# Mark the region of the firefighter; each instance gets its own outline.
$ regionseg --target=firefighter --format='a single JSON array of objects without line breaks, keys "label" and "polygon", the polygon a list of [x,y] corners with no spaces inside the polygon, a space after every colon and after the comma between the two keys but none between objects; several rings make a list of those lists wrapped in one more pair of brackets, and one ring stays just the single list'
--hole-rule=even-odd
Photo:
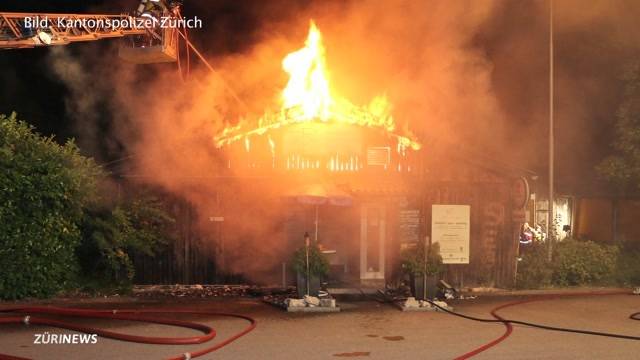
[{"label": "firefighter", "polygon": [[[162,17],[166,9],[164,2],[160,0],[141,0],[141,1],[135,13],[137,17],[146,19],[144,26],[148,28],[158,28],[162,23]],[[157,45],[156,40],[151,36],[142,36],[139,38],[134,39],[134,44],[141,47]]]},{"label": "firefighter", "polygon": [[543,228],[541,224],[536,224],[534,231],[534,239],[535,241],[540,243],[544,243],[546,240],[547,235]]},{"label": "firefighter", "polygon": [[149,19],[150,21],[149,27],[155,28],[159,27],[162,22],[162,18],[165,13],[167,9],[164,3],[160,0],[142,0],[136,12],[137,16]]},{"label": "firefighter", "polygon": [[136,16],[146,16],[158,19],[159,21],[159,17],[165,9],[164,3],[160,0],[141,0],[141,1],[136,12]]},{"label": "firefighter", "polygon": [[535,236],[535,231],[526,221],[522,226],[519,237],[519,245],[518,250],[519,252],[518,257],[518,261],[521,261],[524,255],[532,244]]}]

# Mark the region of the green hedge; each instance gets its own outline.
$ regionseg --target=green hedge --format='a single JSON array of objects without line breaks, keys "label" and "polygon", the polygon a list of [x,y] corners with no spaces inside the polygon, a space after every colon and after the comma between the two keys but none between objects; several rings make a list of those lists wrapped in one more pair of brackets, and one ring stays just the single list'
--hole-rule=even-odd
[{"label": "green hedge", "polygon": [[640,286],[640,249],[632,246],[623,246],[620,251],[619,257],[618,259],[615,278],[618,284],[625,286]]},{"label": "green hedge", "polygon": [[77,269],[77,263],[74,252],[81,238],[79,227],[82,217],[83,207],[96,196],[96,180],[101,173],[100,168],[90,159],[82,156],[73,141],[60,146],[52,137],[43,137],[33,131],[32,127],[12,116],[0,115],[0,203],[0,298],[11,299],[49,296],[67,286],[74,277]]},{"label": "green hedge", "polygon": [[424,244],[416,244],[416,247],[407,248],[401,251],[400,258],[403,271],[408,274],[434,276],[442,273],[444,269],[442,257],[441,258],[439,243],[432,243],[426,257],[426,265],[425,262],[425,249],[428,247]]},{"label": "green hedge", "polygon": [[534,243],[528,248],[526,253],[522,257],[522,261],[518,262],[516,286],[519,288],[532,288],[547,287],[551,285],[553,270],[547,261],[547,247],[543,244]]},{"label": "green hedge", "polygon": [[566,239],[556,244],[553,254],[553,260],[550,264],[547,260],[547,249],[545,244],[535,244],[528,248],[522,259],[518,264],[518,272],[516,284],[517,288],[536,288],[552,286],[610,285],[636,286],[640,285],[640,251],[619,246],[602,244],[587,240]]},{"label": "green hedge", "polygon": [[[309,247],[309,273],[312,277],[325,276],[329,273],[330,265],[326,255],[322,253],[317,244],[312,243]],[[291,261],[291,266],[294,272],[306,275],[307,271],[306,265],[307,257],[306,247],[304,246],[294,251]]]},{"label": "green hedge", "polygon": [[617,246],[604,245],[598,244],[592,241],[581,241],[572,239],[568,239],[561,242],[557,243],[554,254],[552,281],[553,284],[561,286],[587,285],[591,284],[610,283],[614,280],[614,276],[618,259],[619,250]]},{"label": "green hedge", "polygon": [[82,240],[80,245],[77,249],[77,254],[82,272],[81,281],[85,285],[85,289],[92,286],[109,288],[113,287],[122,289],[130,286],[134,276],[134,267],[131,256],[135,253],[153,256],[171,240],[169,228],[175,220],[165,212],[163,203],[153,196],[146,194],[138,194],[134,200],[111,207],[104,206],[100,208],[87,209],[81,226],[82,234]]}]

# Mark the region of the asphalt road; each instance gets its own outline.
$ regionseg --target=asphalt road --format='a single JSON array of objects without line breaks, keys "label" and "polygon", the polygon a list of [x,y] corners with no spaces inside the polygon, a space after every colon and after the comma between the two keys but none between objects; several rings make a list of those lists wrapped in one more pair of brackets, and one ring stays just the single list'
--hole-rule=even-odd
[{"label": "asphalt road", "polygon": [[[120,301],[116,303],[80,303],[82,307],[105,308],[148,307],[205,309],[241,313],[256,318],[259,324],[254,331],[222,349],[201,358],[206,359],[338,359],[344,358],[367,359],[452,359],[500,336],[504,331],[504,325],[470,321],[439,312],[417,313],[404,313],[391,306],[374,302],[341,302],[343,312],[335,314],[290,314],[254,299],[226,299],[152,303]],[[500,314],[505,317],[550,325],[594,330],[640,336],[640,322],[627,319],[631,313],[640,311],[640,296],[626,295],[583,296],[528,303],[503,310]],[[515,325],[513,334],[502,343],[478,355],[473,359],[640,359],[640,341],[636,341],[547,331]],[[170,346],[129,343],[100,338],[96,344],[71,345],[50,345],[34,344],[34,334],[47,331],[52,334],[71,333],[64,330],[31,325],[0,325],[0,352],[33,359],[161,359],[202,348],[207,345]],[[193,331],[152,324],[102,320],[98,321],[82,320],[83,324],[90,324],[114,331],[150,336],[194,336]],[[487,297],[460,301],[454,305],[459,312],[489,318],[489,309],[515,299],[504,297]],[[246,324],[244,320],[168,314],[169,317],[192,320],[212,325],[218,332],[218,341],[242,329]]]}]

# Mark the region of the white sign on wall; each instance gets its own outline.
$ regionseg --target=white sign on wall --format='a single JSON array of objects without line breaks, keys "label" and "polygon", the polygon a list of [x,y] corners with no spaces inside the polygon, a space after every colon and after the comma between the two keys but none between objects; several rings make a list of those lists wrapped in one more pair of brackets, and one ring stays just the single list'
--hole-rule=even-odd
[{"label": "white sign on wall", "polygon": [[432,241],[440,244],[440,253],[445,264],[469,264],[470,213],[470,205],[432,205]]}]

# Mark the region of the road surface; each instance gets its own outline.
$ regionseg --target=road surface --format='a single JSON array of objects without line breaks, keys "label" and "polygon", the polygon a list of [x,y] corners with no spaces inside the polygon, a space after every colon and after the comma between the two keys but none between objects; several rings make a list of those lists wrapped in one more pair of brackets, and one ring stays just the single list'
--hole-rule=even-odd
[{"label": "road surface", "polygon": [[[207,359],[337,359],[348,358],[368,360],[381,359],[452,359],[499,337],[504,331],[504,325],[470,321],[439,312],[417,313],[404,313],[392,306],[371,301],[342,303],[343,312],[334,314],[290,314],[266,304],[257,299],[238,298],[207,300],[174,300],[159,302],[128,301],[69,304],[92,308],[107,308],[148,307],[205,309],[246,314],[257,319],[258,325],[254,331],[231,344],[202,358]],[[640,296],[626,295],[582,296],[534,302],[505,309],[500,313],[503,317],[557,326],[578,328],[640,336],[640,322],[627,319],[631,313],[640,311]],[[478,355],[473,359],[640,359],[640,341],[635,341],[547,331],[515,325],[513,334],[502,343]],[[96,344],[56,344],[52,345],[34,344],[34,335],[47,331],[51,334],[73,333],[65,330],[31,325],[0,325],[0,352],[33,359],[160,359],[203,348],[207,345],[170,346],[129,343],[99,338]],[[85,324],[92,324],[115,331],[148,336],[192,336],[198,334],[192,331],[151,324],[102,320],[81,320]],[[459,300],[454,304],[456,311],[471,315],[489,318],[488,311],[496,306],[517,299],[513,297],[485,297],[472,300]],[[188,319],[212,325],[218,332],[218,341],[242,329],[247,323],[238,319],[170,315],[173,318]]]}]

